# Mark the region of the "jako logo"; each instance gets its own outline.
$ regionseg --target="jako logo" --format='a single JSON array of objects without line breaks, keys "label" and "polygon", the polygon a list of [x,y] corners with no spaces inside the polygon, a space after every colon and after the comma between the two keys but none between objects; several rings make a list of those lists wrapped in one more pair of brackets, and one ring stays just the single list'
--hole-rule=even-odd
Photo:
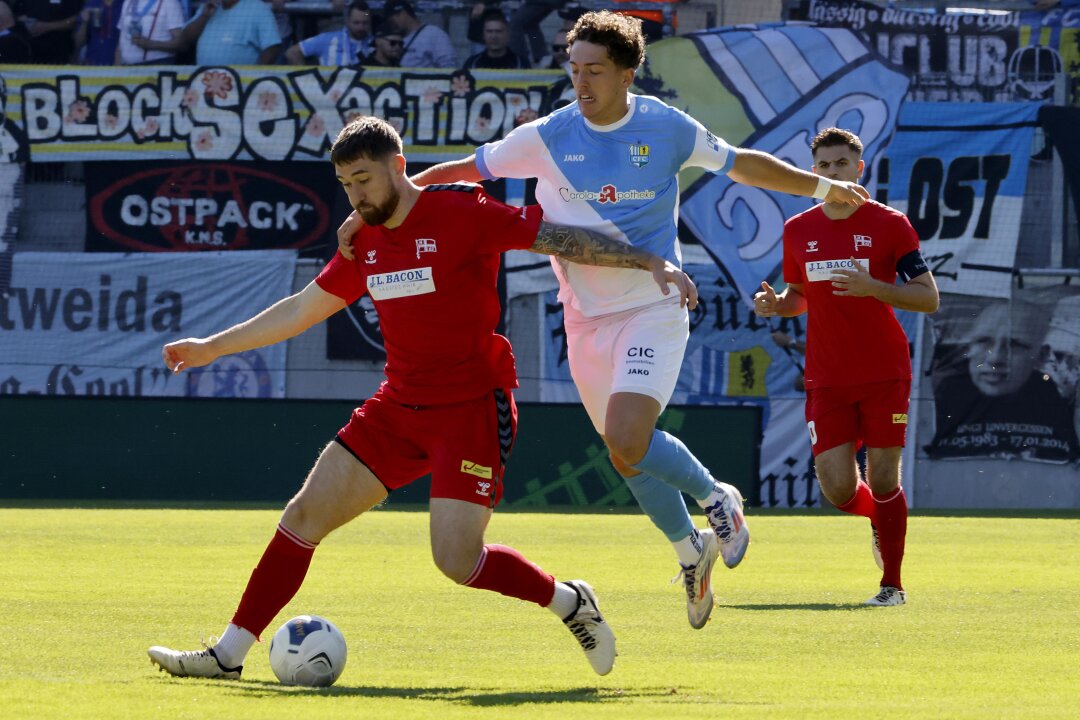
[{"label": "jako logo", "polygon": [[564,158],[564,162],[582,162],[586,159],[584,154],[565,154]]}]

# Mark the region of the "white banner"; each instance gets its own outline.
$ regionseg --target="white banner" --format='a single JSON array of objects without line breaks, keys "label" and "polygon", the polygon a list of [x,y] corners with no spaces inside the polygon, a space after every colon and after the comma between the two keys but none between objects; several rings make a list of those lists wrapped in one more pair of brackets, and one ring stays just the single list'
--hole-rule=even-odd
[{"label": "white banner", "polygon": [[285,343],[220,359],[208,367],[174,376],[162,365],[161,345],[178,338],[206,336],[248,318],[290,293],[295,269],[295,250],[241,252],[124,254],[15,253],[9,294],[0,297],[0,394],[250,397],[284,397],[286,348]]}]

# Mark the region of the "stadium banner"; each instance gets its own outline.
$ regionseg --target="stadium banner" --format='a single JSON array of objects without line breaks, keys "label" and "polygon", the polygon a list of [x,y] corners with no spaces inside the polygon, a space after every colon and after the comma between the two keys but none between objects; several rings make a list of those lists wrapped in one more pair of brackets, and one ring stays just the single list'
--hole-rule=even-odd
[{"label": "stadium banner", "polygon": [[[861,33],[881,55],[905,70],[913,80],[908,99],[915,101],[1004,102],[1027,100],[1053,100],[1057,77],[1066,72],[1074,82],[1080,74],[1080,67],[1076,63],[1080,50],[1076,45],[1076,33],[1080,23],[1080,8],[1057,9],[1052,11],[982,12],[935,12],[931,10],[895,8],[858,0],[811,0],[808,20],[821,26],[846,28]],[[1072,103],[1080,103],[1074,86],[1072,92]]]},{"label": "stadium banner", "polygon": [[306,255],[323,256],[336,242],[328,201],[340,191],[329,164],[292,164],[286,173],[275,163],[145,162],[120,161],[98,164],[86,177],[87,238],[85,250],[108,252],[278,249],[296,248]]},{"label": "stadium banner", "polygon": [[503,136],[517,125],[548,113],[564,71],[405,70],[397,68],[192,67],[188,66],[69,67],[0,65],[0,91],[6,88],[5,119],[17,128],[22,150],[34,163],[99,160],[326,161],[326,152],[344,124],[359,114],[387,118],[402,134],[406,154],[412,161],[439,162],[469,155],[479,145]]},{"label": "stadium banner", "polygon": [[934,423],[931,440],[919,449],[920,457],[936,461],[995,458],[1065,464],[1080,460],[1077,395],[1080,390],[1080,288],[1064,286],[1016,289],[1010,300],[963,295],[943,296],[940,311],[931,317],[935,340],[930,366],[923,370],[932,385]]},{"label": "stadium banner", "polygon": [[921,248],[942,292],[1008,297],[1010,293],[1033,135],[1040,105],[1035,103],[908,103],[903,106],[895,138],[880,169],[881,200],[907,214],[921,241]]},{"label": "stadium banner", "polygon": [[174,375],[162,365],[162,344],[180,338],[206,336],[252,316],[291,292],[296,260],[295,250],[269,250],[240,253],[88,253],[84,254],[25,252],[14,255],[10,291],[0,298],[0,395],[21,395],[245,397],[262,398],[284,397],[286,347],[284,343],[223,358],[209,366]]}]

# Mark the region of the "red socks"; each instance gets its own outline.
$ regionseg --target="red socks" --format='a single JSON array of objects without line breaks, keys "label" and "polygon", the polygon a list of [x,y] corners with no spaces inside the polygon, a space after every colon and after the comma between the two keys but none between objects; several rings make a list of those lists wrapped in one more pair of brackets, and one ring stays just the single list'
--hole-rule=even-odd
[{"label": "red socks", "polygon": [[308,542],[279,524],[277,530],[256,567],[253,571],[236,612],[231,622],[257,636],[261,634],[277,614],[293,597],[299,589],[306,575],[316,544]]},{"label": "red socks", "polygon": [[875,511],[874,497],[867,483],[860,479],[857,483],[856,491],[852,498],[842,505],[836,506],[838,510],[851,514],[862,516],[870,519],[874,523]]},{"label": "red socks", "polygon": [[476,566],[470,576],[460,584],[475,588],[494,591],[507,596],[524,600],[546,607],[553,599],[555,588],[555,579],[511,547],[493,544],[489,544],[484,547]]},{"label": "red socks", "polygon": [[873,521],[878,533],[880,549],[884,567],[884,571],[881,582],[881,586],[892,586],[902,590],[901,577],[901,568],[905,547],[908,511],[903,487],[882,495],[874,494],[875,514]]}]

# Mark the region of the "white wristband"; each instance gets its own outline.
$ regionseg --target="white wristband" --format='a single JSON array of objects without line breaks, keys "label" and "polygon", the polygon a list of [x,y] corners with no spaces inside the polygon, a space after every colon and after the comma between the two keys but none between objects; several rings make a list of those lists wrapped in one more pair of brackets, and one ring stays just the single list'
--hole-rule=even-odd
[{"label": "white wristband", "polygon": [[812,196],[814,199],[824,200],[829,190],[833,185],[832,181],[824,177],[819,177],[817,186]]}]

